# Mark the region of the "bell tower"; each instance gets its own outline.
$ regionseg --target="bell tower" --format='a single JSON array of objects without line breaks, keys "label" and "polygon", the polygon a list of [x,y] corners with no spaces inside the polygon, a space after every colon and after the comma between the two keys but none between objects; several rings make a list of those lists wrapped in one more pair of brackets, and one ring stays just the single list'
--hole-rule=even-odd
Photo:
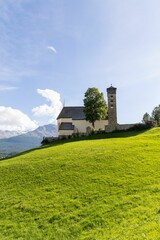
[{"label": "bell tower", "polygon": [[116,125],[117,123],[117,117],[116,102],[116,90],[118,90],[111,85],[111,87],[107,88],[108,104],[108,124],[111,125]]}]

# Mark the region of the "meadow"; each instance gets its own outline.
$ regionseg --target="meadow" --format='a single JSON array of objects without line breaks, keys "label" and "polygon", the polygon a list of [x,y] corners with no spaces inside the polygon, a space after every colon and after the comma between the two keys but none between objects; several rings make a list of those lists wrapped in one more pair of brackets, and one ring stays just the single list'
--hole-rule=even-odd
[{"label": "meadow", "polygon": [[0,161],[0,240],[7,240],[17,239],[22,240],[71,240],[139,240],[143,239],[152,240],[156,240],[160,239],[160,128],[155,128],[145,132],[115,133],[108,135],[99,136],[97,138],[84,139],[77,141],[63,141],[56,144],[35,149],[11,158]]}]

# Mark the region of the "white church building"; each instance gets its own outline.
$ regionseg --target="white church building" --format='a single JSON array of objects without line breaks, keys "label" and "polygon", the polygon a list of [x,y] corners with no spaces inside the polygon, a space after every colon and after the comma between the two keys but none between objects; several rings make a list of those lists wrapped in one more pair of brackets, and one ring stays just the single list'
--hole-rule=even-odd
[{"label": "white church building", "polygon": [[[71,135],[74,133],[80,133],[85,134],[90,133],[92,128],[92,124],[88,121],[86,121],[84,111],[83,112],[84,108],[83,106],[70,106],[66,107],[63,107],[58,117],[57,116],[58,130],[58,136],[66,136]],[[116,124],[117,126],[117,120],[116,99],[116,90],[117,89],[112,86],[108,88],[107,87],[108,107],[108,113],[104,120],[100,120],[95,122],[95,130],[106,130],[108,126],[112,129]]]}]

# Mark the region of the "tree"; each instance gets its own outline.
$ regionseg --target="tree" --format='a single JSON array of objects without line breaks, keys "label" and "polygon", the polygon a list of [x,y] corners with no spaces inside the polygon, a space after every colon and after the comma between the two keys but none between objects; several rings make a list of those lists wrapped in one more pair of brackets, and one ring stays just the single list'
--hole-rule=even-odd
[{"label": "tree", "polygon": [[160,127],[160,105],[156,107],[155,107],[152,113],[152,116],[155,121],[158,127],[159,125]]},{"label": "tree", "polygon": [[98,89],[96,88],[88,88],[88,89],[85,93],[85,97],[83,101],[84,101],[84,113],[87,121],[91,122],[94,129],[94,124],[96,120],[98,120],[105,119],[105,118],[107,114],[107,107],[106,103],[104,99],[103,93],[100,93]]},{"label": "tree", "polygon": [[146,124],[151,121],[151,116],[146,112],[143,116],[142,122]]}]

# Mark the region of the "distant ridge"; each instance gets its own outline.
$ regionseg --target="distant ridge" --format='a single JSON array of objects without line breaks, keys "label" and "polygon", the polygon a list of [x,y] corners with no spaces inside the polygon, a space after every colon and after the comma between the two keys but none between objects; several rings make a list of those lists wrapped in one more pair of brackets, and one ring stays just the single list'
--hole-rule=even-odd
[{"label": "distant ridge", "polygon": [[3,139],[17,136],[22,134],[22,132],[18,131],[14,131],[4,130],[0,130],[0,139]]},{"label": "distant ridge", "polygon": [[[0,136],[0,158],[1,158],[25,151],[30,149],[35,148],[41,145],[41,140],[42,142],[43,137],[48,137],[53,136],[54,138],[57,134],[57,126],[52,124],[48,124],[48,125],[41,126],[36,129],[33,131],[27,132],[27,133],[16,136],[14,134],[16,134],[17,133],[13,132],[13,135],[12,134],[12,132],[8,131],[6,131],[6,135],[4,134],[5,137],[2,139]],[[13,136],[12,137],[6,137],[10,135],[11,135]],[[1,135],[1,131],[0,133]]]}]

